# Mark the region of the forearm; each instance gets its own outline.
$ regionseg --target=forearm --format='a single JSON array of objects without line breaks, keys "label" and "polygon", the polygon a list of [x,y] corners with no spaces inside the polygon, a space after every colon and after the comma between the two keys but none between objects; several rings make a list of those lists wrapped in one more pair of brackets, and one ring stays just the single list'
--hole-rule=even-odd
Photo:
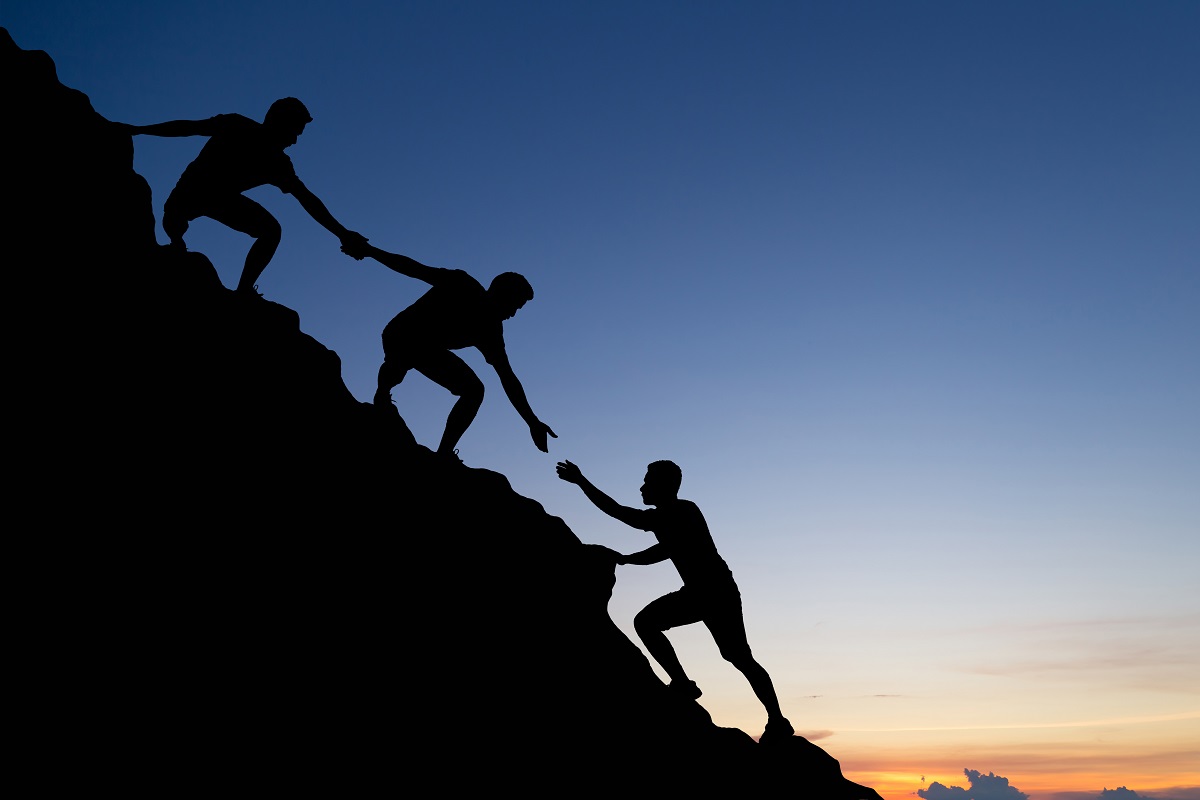
[{"label": "forearm", "polygon": [[504,390],[514,408],[526,423],[531,427],[539,422],[528,401],[522,385],[513,373],[509,372],[500,374],[501,383]]},{"label": "forearm", "polygon": [[578,486],[590,502],[600,510],[610,516],[632,527],[645,530],[642,517],[645,512],[622,506],[598,488],[585,477],[578,467],[569,461],[565,461],[557,464],[557,471],[560,478]]},{"label": "forearm", "polygon": [[607,515],[619,518],[621,507],[618,503],[585,478],[577,484],[590,502]]},{"label": "forearm", "polygon": [[351,232],[334,218],[322,201],[310,192],[306,190],[297,190],[294,194],[299,203],[313,219],[340,239],[344,239]]},{"label": "forearm", "polygon": [[618,564],[641,565],[648,565],[662,562],[668,558],[665,548],[660,544],[656,544],[645,550],[632,554],[620,556]]},{"label": "forearm", "polygon": [[431,274],[434,268],[417,261],[407,256],[382,250],[371,245],[367,245],[364,251],[366,255],[372,258],[382,265],[400,274],[411,277],[431,282]]},{"label": "forearm", "polygon": [[131,133],[169,137],[180,137],[200,134],[195,121],[177,120],[147,125],[132,125],[128,126]]}]

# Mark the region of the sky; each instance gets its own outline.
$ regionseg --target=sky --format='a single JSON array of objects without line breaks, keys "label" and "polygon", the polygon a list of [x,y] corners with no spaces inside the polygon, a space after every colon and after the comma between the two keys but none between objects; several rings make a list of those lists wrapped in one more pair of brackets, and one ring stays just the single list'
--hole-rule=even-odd
[{"label": "sky", "polygon": [[[516,270],[531,280],[536,297],[505,325],[509,354],[535,412],[559,435],[540,453],[479,352],[462,351],[488,387],[483,408],[458,447],[465,464],[499,472],[585,540],[633,553],[651,540],[600,513],[553,470],[565,458],[619,502],[636,507],[647,462],[671,458],[683,468],[682,496],[698,502],[742,590],[749,640],[797,730],[838,758],[846,776],[896,800],[960,789],[979,800],[999,781],[1038,800],[1200,799],[1200,213],[1200,3],[1096,0],[761,2],[710,0],[335,2],[0,0],[0,21],[21,48],[48,51],[64,84],[83,91],[107,119],[137,124],[239,113],[259,120],[275,98],[300,97],[315,118],[289,153],[301,178],[340,221],[384,249],[481,278]],[[340,355],[345,385],[364,403],[372,399],[384,325],[427,285],[340,253],[336,239],[272,186],[248,192],[282,222],[284,241],[258,284],[265,297],[297,310],[302,329]],[[740,674],[721,659],[702,625],[669,634],[716,724],[760,734],[766,717]],[[150,182],[156,214],[204,139],[137,136],[134,167]],[[414,372],[392,395],[418,441],[435,448],[453,397]],[[642,605],[680,585],[670,564],[620,567],[609,613],[625,632]],[[235,287],[250,239],[202,218],[191,225],[187,245],[209,256],[226,286]]]}]

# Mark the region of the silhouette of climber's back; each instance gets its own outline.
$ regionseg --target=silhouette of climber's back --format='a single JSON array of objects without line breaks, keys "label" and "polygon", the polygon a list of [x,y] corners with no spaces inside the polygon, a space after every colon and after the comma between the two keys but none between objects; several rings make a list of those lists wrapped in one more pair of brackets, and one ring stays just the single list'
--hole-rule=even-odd
[{"label": "silhouette of climber's back", "polygon": [[508,271],[495,277],[486,289],[475,278],[461,270],[431,267],[404,256],[363,243],[342,249],[357,260],[369,256],[395,272],[429,283],[431,289],[387,323],[382,335],[385,359],[378,372],[377,389],[373,401],[376,407],[391,411],[391,390],[402,382],[410,370],[415,370],[459,397],[450,411],[437,453],[448,458],[455,457],[457,443],[473,421],[483,400],[484,386],[476,374],[453,350],[475,346],[495,370],[507,397],[529,427],[531,437],[540,451],[548,451],[548,438],[557,435],[532,412],[521,383],[511,368],[503,336],[503,324],[533,297],[533,289],[522,275]]},{"label": "silhouette of climber's back", "polygon": [[128,133],[175,137],[196,135],[210,137],[194,161],[186,168],[165,203],[162,225],[173,246],[184,248],[184,236],[192,220],[205,216],[256,239],[247,255],[236,290],[245,296],[257,297],[256,282],[272,258],[283,235],[278,221],[263,207],[241,193],[258,186],[272,185],[295,197],[302,207],[320,224],[339,238],[343,246],[365,243],[365,238],[341,225],[316,196],[301,182],[285,149],[294,144],[312,118],[305,106],[296,98],[289,97],[274,101],[261,123],[238,114],[222,114],[203,120],[179,120],[143,126],[124,125]]}]

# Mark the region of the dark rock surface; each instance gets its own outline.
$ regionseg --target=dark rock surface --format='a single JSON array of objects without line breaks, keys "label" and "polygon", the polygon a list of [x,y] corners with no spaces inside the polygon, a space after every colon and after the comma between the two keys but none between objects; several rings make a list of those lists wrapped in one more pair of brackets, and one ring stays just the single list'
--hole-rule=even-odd
[{"label": "dark rock surface", "polygon": [[10,395],[15,550],[18,689],[32,709],[21,735],[51,761],[90,785],[137,791],[303,792],[343,797],[406,789],[430,795],[512,791],[524,796],[644,795],[667,791],[746,796],[767,790],[814,798],[878,798],[876,792],[843,779],[836,760],[801,737],[762,746],[743,731],[716,727],[700,704],[672,699],[638,648],[614,625],[606,609],[615,578],[611,564],[535,501],[517,495],[502,474],[443,463],[415,442],[402,421],[356,401],[341,381],[339,356],[301,331],[297,313],[272,301],[236,299],[202,253],[179,253],[156,243],[149,186],[133,169],[132,139],[94,111],[84,93],[61,85],[47,53],[21,50],[1,28],[5,223],[3,242],[10,305],[21,325]]}]

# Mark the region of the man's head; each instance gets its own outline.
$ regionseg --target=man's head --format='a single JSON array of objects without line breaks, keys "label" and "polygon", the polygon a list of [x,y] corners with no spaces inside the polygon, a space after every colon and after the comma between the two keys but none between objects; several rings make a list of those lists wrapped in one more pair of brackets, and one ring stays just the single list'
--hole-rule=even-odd
[{"label": "man's head", "polygon": [[494,277],[487,291],[489,297],[503,320],[510,319],[527,302],[533,298],[534,292],[528,281],[520,274],[513,272],[506,272]]},{"label": "man's head", "polygon": [[648,505],[657,505],[663,502],[676,499],[681,484],[682,476],[680,467],[670,460],[659,460],[648,465],[646,475],[641,490],[643,502]]},{"label": "man's head", "polygon": [[264,125],[283,142],[283,146],[287,147],[295,143],[298,137],[303,131],[307,123],[311,122],[312,118],[307,109],[301,101],[293,97],[287,97],[275,101],[268,110],[264,118]]}]

